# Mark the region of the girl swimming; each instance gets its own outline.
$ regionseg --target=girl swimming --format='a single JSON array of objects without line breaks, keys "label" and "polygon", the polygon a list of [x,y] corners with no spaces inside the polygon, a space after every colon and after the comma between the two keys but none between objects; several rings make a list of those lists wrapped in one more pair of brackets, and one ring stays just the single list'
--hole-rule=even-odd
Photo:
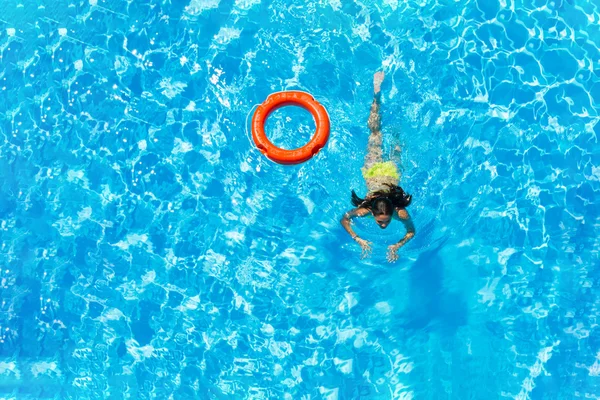
[{"label": "girl swimming", "polygon": [[380,108],[381,98],[381,84],[384,78],[384,72],[377,72],[374,76],[374,97],[371,107],[368,126],[371,132],[368,141],[368,147],[362,172],[368,191],[367,195],[364,199],[359,197],[352,191],[352,204],[357,207],[344,214],[341,224],[352,237],[362,248],[362,259],[371,253],[371,243],[359,237],[351,228],[351,220],[356,217],[373,216],[377,224],[383,229],[387,227],[393,218],[403,222],[407,232],[404,237],[398,242],[388,247],[387,261],[393,262],[398,259],[398,249],[414,237],[415,233],[414,225],[405,207],[411,204],[412,197],[406,193],[399,185],[400,175],[397,165],[393,160],[399,160],[400,148],[396,145],[390,161],[384,161],[383,157]]}]

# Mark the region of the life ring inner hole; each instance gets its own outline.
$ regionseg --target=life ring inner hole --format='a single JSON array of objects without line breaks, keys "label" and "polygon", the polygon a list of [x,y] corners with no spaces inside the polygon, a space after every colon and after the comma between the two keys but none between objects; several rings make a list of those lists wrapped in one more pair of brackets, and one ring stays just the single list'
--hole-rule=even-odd
[{"label": "life ring inner hole", "polygon": [[293,150],[301,147],[307,144],[315,134],[316,128],[316,123],[311,113],[307,110],[300,106],[294,105],[287,105],[277,109],[270,113],[265,123],[264,129],[267,137],[275,146],[287,150]]}]

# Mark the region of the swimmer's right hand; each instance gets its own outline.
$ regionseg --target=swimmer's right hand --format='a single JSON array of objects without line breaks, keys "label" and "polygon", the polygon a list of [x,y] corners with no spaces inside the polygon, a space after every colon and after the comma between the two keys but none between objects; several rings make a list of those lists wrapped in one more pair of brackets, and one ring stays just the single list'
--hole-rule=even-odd
[{"label": "swimmer's right hand", "polygon": [[361,259],[365,258],[369,256],[371,252],[371,245],[372,243],[358,237],[355,239],[362,249]]}]

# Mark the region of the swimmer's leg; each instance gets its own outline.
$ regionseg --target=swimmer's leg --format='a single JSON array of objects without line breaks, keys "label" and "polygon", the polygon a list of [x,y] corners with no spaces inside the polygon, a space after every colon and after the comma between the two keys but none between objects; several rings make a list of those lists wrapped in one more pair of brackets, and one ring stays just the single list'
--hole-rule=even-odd
[{"label": "swimmer's leg", "polygon": [[381,84],[384,78],[384,72],[377,72],[374,76],[374,98],[371,106],[369,119],[368,120],[368,126],[371,132],[368,140],[367,153],[364,163],[363,170],[366,170],[376,163],[383,161],[382,137],[381,128],[380,103],[381,103]]}]

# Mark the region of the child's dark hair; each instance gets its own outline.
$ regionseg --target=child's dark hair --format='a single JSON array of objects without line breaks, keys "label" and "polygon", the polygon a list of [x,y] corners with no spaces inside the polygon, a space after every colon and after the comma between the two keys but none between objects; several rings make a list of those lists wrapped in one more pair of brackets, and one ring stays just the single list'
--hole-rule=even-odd
[{"label": "child's dark hair", "polygon": [[404,208],[410,205],[412,200],[412,196],[404,192],[404,191],[400,186],[389,184],[385,185],[389,187],[389,191],[381,190],[383,191],[374,192],[370,200],[363,199],[357,196],[354,190],[352,190],[352,204],[357,207],[363,207],[372,211],[374,215],[379,215],[383,214],[388,215],[392,214],[394,208]]}]

